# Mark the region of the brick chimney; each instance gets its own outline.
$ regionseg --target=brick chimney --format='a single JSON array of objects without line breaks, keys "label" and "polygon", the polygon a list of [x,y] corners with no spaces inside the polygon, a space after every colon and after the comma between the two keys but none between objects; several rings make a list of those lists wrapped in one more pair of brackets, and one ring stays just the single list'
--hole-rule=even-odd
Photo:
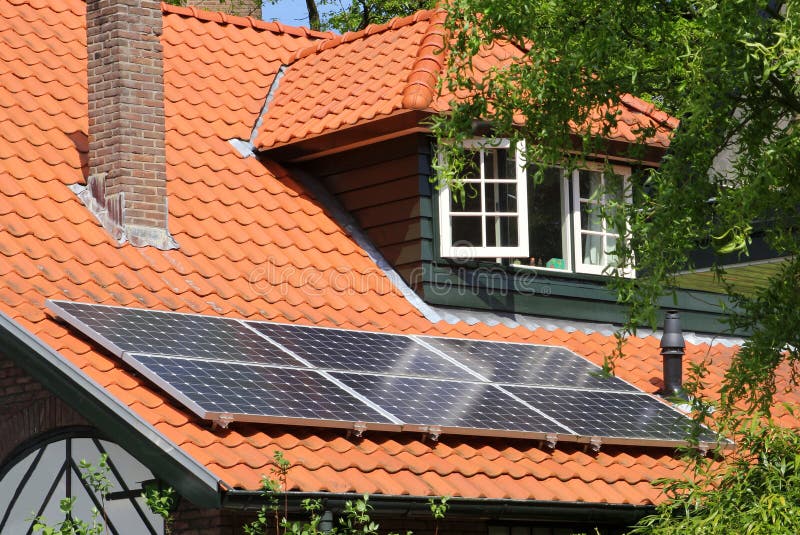
[{"label": "brick chimney", "polygon": [[87,0],[87,13],[89,140],[89,174],[86,188],[78,194],[110,234],[122,242],[127,241],[136,246],[153,246],[163,249],[177,248],[177,244],[168,232],[166,181],[163,64],[160,37],[162,30],[162,14],[159,2],[154,0]]}]

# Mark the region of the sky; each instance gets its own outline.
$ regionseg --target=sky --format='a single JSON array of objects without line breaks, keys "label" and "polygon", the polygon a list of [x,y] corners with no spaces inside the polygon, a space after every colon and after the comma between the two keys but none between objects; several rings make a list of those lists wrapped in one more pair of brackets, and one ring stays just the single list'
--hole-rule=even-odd
[{"label": "sky", "polygon": [[[269,21],[276,19],[288,25],[299,26],[308,26],[308,15],[306,7],[305,0],[280,0],[274,5],[267,0],[262,3],[262,20]],[[318,1],[318,8],[322,16],[326,6],[320,6]]]}]

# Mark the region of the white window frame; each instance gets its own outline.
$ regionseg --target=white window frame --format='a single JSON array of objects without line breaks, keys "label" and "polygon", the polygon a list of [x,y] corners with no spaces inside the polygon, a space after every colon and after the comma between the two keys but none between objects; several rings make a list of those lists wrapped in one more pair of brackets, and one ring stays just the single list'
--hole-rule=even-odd
[{"label": "white window frame", "polygon": [[[572,192],[572,210],[571,215],[572,219],[571,232],[576,273],[582,273],[602,275],[607,275],[611,265],[607,263],[599,265],[584,263],[583,234],[590,234],[602,236],[604,245],[607,237],[614,237],[618,239],[626,239],[626,236],[619,236],[607,227],[608,222],[603,218],[601,219],[602,231],[590,232],[584,231],[581,226],[581,203],[589,200],[580,197],[580,187],[579,178],[581,170],[595,171],[600,173],[603,186],[605,186],[605,169],[602,165],[588,164],[580,169],[573,170],[571,178]],[[614,174],[622,177],[622,184],[625,203],[631,203],[629,185],[630,168],[626,167],[613,165],[612,170]],[[635,276],[631,269],[623,269],[622,274],[629,277]],[[600,204],[604,203],[601,198]],[[608,252],[604,251],[604,255]]]},{"label": "white window frame", "polygon": [[[439,193],[440,253],[442,257],[463,259],[478,258],[493,258],[526,257],[529,250],[527,196],[527,175],[524,158],[524,144],[518,142],[515,153],[516,177],[505,182],[516,184],[517,206],[516,212],[494,212],[483,209],[479,212],[451,212],[450,207],[452,192],[448,186],[443,186]],[[515,216],[517,221],[518,246],[461,246],[452,243],[452,229],[450,219],[455,214],[468,217],[481,217],[482,237],[485,232],[486,224],[486,217],[499,216]],[[511,145],[510,139],[473,139],[464,141],[464,147],[469,150],[509,149]],[[482,163],[479,180],[469,182],[481,184],[481,199],[485,199],[486,174]]]},{"label": "white window frame", "polygon": [[[516,147],[516,178],[505,182],[517,184],[517,212],[492,212],[485,210],[478,212],[456,212],[455,215],[481,217],[481,227],[483,236],[487,216],[516,216],[518,227],[518,245],[514,247],[508,246],[461,246],[452,244],[452,229],[450,221],[454,214],[450,209],[451,189],[445,185],[439,192],[439,232],[441,257],[461,259],[484,258],[494,259],[509,258],[528,258],[530,254],[528,219],[529,212],[527,190],[528,177],[524,159],[524,142],[519,142]],[[608,275],[609,264],[595,265],[584,262],[582,237],[585,233],[581,227],[581,203],[589,199],[581,199],[579,178],[581,170],[600,172],[603,185],[607,168],[599,163],[588,162],[579,169],[574,169],[570,175],[562,168],[561,175],[562,250],[564,254],[565,268],[561,269],[515,264],[519,269],[531,269],[559,273],[572,273],[602,275]],[[510,139],[472,139],[464,141],[464,147],[469,150],[508,149],[511,145]],[[631,202],[629,185],[630,167],[612,164],[611,169],[614,174],[622,177],[625,203]],[[602,236],[604,245],[607,237],[624,239],[628,236],[618,236],[608,228],[604,218],[601,222],[602,230],[595,235]],[[480,184],[481,198],[485,198],[486,179],[484,166],[481,165],[479,180],[474,179],[469,183]],[[627,267],[622,272],[623,276],[634,277],[635,272]]]}]

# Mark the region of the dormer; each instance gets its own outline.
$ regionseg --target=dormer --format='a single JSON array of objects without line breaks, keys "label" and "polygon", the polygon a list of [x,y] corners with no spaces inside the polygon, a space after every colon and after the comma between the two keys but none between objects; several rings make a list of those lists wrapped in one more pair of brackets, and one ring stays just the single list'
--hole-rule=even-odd
[{"label": "dormer", "polygon": [[[623,200],[631,194],[636,169],[658,166],[669,144],[670,133],[678,122],[635,96],[623,95],[609,110],[619,115],[618,127],[606,134],[608,153],[595,155],[578,169],[543,169],[544,181],[533,186],[534,164],[527,165],[517,155],[523,152],[506,139],[480,133],[467,142],[475,164],[464,178],[465,195],[458,199],[441,186],[434,170],[439,156],[428,122],[433,115],[447,113],[453,95],[437,90],[437,79],[443,73],[444,11],[432,10],[323,41],[298,52],[275,80],[253,140],[255,151],[288,167],[297,168],[330,192],[365,232],[378,251],[420,297],[430,305],[456,309],[474,309],[613,323],[624,321],[624,311],[606,285],[608,268],[616,262],[613,251],[618,235],[606,225],[599,213],[612,194]],[[688,321],[699,331],[722,331],[720,297],[679,291],[677,306]],[[523,53],[511,44],[494,43],[475,56],[476,73],[509,62]],[[636,131],[646,127],[653,130],[640,160],[631,160],[629,148],[637,141]]]}]

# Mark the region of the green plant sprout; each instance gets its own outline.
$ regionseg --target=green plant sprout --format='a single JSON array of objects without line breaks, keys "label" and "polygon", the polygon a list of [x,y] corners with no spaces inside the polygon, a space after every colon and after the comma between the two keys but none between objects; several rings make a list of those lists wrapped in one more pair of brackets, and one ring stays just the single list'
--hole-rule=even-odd
[{"label": "green plant sprout", "polygon": [[171,535],[174,521],[174,513],[177,506],[177,494],[173,487],[160,488],[156,485],[150,485],[145,488],[144,493],[144,497],[147,505],[151,512],[161,517],[164,521],[164,529],[165,535]]},{"label": "green plant sprout", "polygon": [[[356,500],[345,501],[336,525],[328,529],[323,529],[323,519],[326,511],[321,499],[306,499],[301,502],[301,508],[308,516],[308,520],[298,521],[288,521],[288,473],[292,465],[280,451],[274,451],[270,476],[262,475],[261,486],[261,494],[267,502],[258,510],[255,520],[243,526],[244,534],[249,535],[267,535],[273,526],[275,535],[380,535],[380,525],[371,518],[372,507],[366,494]],[[448,508],[448,496],[438,500],[432,497],[428,502],[435,522],[435,535],[439,532],[438,522],[444,517]],[[283,493],[284,500],[282,510],[277,493]],[[412,531],[407,531],[405,535],[413,535]],[[389,533],[386,535],[400,535],[397,533]]]},{"label": "green plant sprout", "polygon": [[81,478],[100,496],[102,512],[95,507],[92,508],[90,518],[88,522],[72,516],[76,497],[68,497],[60,500],[60,509],[65,518],[62,522],[51,526],[47,524],[47,520],[42,516],[34,517],[33,532],[40,532],[44,535],[100,535],[107,532],[107,520],[105,512],[105,497],[113,486],[113,484],[108,477],[109,470],[107,454],[103,453],[96,466],[82,459],[79,464],[81,471]]}]

